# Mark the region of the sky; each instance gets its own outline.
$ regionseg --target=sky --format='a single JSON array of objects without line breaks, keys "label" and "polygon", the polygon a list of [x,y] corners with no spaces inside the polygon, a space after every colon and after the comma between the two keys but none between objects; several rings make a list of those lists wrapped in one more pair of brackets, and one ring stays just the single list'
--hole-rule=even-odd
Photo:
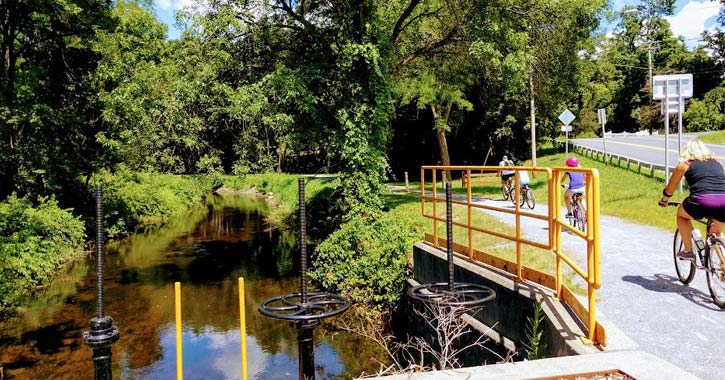
[{"label": "sky", "polygon": [[[700,42],[702,31],[713,29],[716,25],[716,20],[719,9],[719,1],[709,0],[676,0],[675,15],[667,17],[675,36],[683,36],[688,47],[693,48]],[[153,0],[153,4],[157,18],[169,26],[168,39],[176,39],[180,38],[180,31],[175,26],[174,14],[177,10],[196,4],[196,0]],[[615,11],[620,10],[627,5],[639,5],[639,0],[611,0]],[[616,24],[616,20],[611,23],[602,25],[606,29],[610,29]]]}]

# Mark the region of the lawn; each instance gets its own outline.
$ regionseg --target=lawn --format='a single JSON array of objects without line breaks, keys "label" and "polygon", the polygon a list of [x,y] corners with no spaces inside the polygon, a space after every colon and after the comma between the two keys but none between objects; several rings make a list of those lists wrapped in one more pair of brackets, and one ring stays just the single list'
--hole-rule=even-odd
[{"label": "lawn", "polygon": [[712,144],[716,144],[725,145],[725,130],[720,130],[722,131],[718,131],[705,134],[698,137],[698,139],[703,141],[704,142]]}]

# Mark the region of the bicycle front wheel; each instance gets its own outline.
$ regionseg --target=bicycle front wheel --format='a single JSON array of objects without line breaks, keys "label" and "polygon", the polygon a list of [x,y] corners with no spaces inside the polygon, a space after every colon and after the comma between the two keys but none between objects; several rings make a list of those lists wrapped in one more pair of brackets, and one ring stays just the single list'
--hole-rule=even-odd
[{"label": "bicycle front wheel", "polygon": [[[679,280],[682,284],[686,285],[690,283],[693,279],[695,275],[695,265],[692,261],[686,260],[682,260],[677,257],[677,253],[684,249],[684,245],[680,234],[678,228],[675,231],[673,242],[673,255],[676,272]],[[693,246],[694,248],[694,241]]]},{"label": "bicycle front wheel", "polygon": [[722,309],[725,309],[725,240],[721,238],[715,238],[706,254],[707,271],[706,272],[707,283],[710,293],[715,304]]},{"label": "bicycle front wheel", "polygon": [[510,193],[511,191],[509,187],[505,184],[503,184],[502,187],[502,192],[503,198],[504,200],[508,200],[511,194]]},{"label": "bicycle front wheel", "polygon": [[526,203],[529,208],[532,209],[535,207],[535,202],[534,193],[532,189],[528,188],[526,191]]}]

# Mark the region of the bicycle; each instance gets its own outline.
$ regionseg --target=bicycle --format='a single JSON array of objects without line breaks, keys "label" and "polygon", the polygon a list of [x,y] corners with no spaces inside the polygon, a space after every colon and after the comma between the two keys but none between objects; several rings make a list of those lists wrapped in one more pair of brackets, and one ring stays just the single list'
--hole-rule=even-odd
[{"label": "bicycle", "polygon": [[[708,288],[714,303],[722,309],[725,309],[725,240],[716,233],[712,228],[712,218],[704,220],[694,220],[706,226],[707,233],[707,237],[703,240],[699,230],[693,228],[692,238],[693,242],[693,248],[697,253],[695,262],[688,260],[679,259],[676,254],[685,248],[680,234],[679,229],[675,229],[673,244],[673,254],[676,272],[679,280],[682,284],[687,285],[694,279],[696,269],[700,269],[705,271]],[[678,206],[681,202],[668,202],[668,206]],[[696,265],[699,258],[700,265]]]},{"label": "bicycle", "polygon": [[503,199],[505,200],[509,200],[509,199],[512,194],[511,192],[514,186],[512,177],[507,179],[507,180],[503,182],[502,187],[502,191]]},{"label": "bicycle", "polygon": [[[526,184],[521,187],[520,198],[520,207],[523,207],[525,203],[529,208],[529,209],[533,209],[535,206],[535,198],[533,190],[528,186],[530,185]],[[516,204],[514,188],[513,185],[510,190],[509,198],[514,205]]]},{"label": "bicycle", "polygon": [[587,212],[586,208],[582,202],[583,197],[583,193],[573,193],[570,200],[571,208],[572,212],[570,217],[568,217],[570,224],[583,232],[586,232],[587,220]]}]

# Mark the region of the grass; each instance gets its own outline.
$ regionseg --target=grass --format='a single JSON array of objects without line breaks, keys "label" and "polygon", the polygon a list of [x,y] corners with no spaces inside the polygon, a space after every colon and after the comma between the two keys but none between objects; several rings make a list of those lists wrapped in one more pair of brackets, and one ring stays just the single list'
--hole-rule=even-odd
[{"label": "grass", "polygon": [[702,135],[698,137],[698,139],[703,141],[704,142],[712,144],[716,144],[725,145],[725,130],[721,130],[719,131],[713,132]]}]

